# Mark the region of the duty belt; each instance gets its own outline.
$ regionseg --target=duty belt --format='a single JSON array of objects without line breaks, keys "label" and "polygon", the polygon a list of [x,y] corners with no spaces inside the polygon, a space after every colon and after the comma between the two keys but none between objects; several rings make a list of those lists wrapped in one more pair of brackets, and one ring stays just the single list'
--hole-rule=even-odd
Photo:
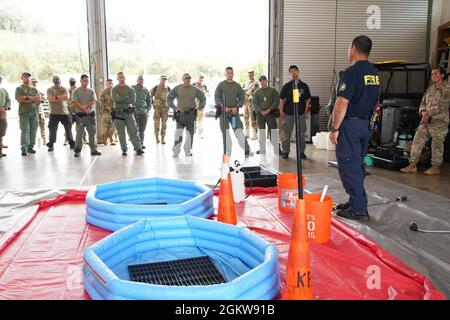
[{"label": "duty belt", "polygon": [[190,114],[194,112],[195,112],[196,108],[194,108],[196,107],[192,108],[187,111],[182,111],[179,113],[186,115],[186,114]]},{"label": "duty belt", "polygon": [[127,114],[134,113],[135,109],[134,107],[130,107],[122,110],[116,110],[116,114],[117,113]]}]

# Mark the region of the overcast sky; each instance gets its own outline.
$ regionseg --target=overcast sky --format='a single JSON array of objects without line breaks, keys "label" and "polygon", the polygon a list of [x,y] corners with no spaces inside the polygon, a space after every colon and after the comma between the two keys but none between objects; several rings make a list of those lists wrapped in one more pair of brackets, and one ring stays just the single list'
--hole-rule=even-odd
[{"label": "overcast sky", "polygon": [[[171,53],[172,56],[205,57],[213,57],[219,60],[234,63],[257,59],[267,59],[267,39],[268,17],[267,0],[229,0],[225,1],[209,0],[106,0],[107,14],[107,24],[125,24],[137,32],[149,36],[148,46],[157,54]],[[84,37],[86,32],[85,0],[22,0],[14,1],[15,5],[25,9],[44,25],[45,29],[71,32]]]}]

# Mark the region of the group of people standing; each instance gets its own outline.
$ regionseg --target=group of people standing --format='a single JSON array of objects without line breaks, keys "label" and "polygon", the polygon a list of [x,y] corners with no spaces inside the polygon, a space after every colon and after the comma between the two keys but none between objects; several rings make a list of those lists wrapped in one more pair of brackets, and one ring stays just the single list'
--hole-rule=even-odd
[{"label": "group of people standing", "polygon": [[[192,84],[192,77],[187,73],[182,76],[182,83],[172,89],[167,86],[167,76],[161,75],[158,84],[150,90],[145,87],[143,76],[138,76],[135,85],[127,85],[123,71],[117,74],[118,84],[114,86],[112,79],[108,79],[98,101],[95,91],[89,88],[89,76],[81,75],[79,88],[74,78],[69,79],[70,86],[67,90],[61,83],[61,78],[56,75],[52,78],[53,84],[46,92],[50,109],[48,142],[46,139],[44,114],[42,108],[44,96],[36,87],[36,81],[29,72],[24,72],[21,77],[22,84],[15,90],[15,98],[19,104],[19,118],[21,133],[21,150],[23,156],[36,153],[35,148],[37,129],[41,125],[42,138],[50,153],[54,151],[59,124],[63,125],[65,132],[65,142],[74,152],[74,157],[80,157],[84,143],[89,145],[92,156],[101,156],[96,143],[114,145],[119,141],[123,156],[127,155],[128,149],[127,134],[137,156],[144,154],[144,144],[149,112],[153,106],[154,131],[156,143],[166,144],[167,121],[169,117],[169,110],[172,109],[176,123],[175,141],[172,149],[174,157],[178,158],[185,135],[184,152],[187,157],[192,156],[193,139],[196,130],[200,139],[204,137],[203,119],[206,102],[209,92],[202,75]],[[308,112],[311,98],[308,86],[300,80],[297,66],[291,66],[289,70],[292,80],[284,86],[280,95],[276,89],[269,86],[267,77],[263,75],[256,81],[254,71],[248,71],[248,79],[243,86],[234,81],[234,69],[228,66],[225,71],[226,79],[217,86],[214,95],[216,107],[225,109],[226,122],[220,121],[220,130],[227,130],[227,152],[231,154],[231,138],[227,129],[232,129],[247,157],[253,155],[247,140],[251,134],[253,140],[259,139],[259,149],[256,154],[266,154],[266,125],[276,154],[281,151],[283,158],[287,159],[290,151],[290,140],[294,124],[292,93],[292,82],[298,81],[300,96],[299,112],[302,130],[306,130],[304,114]],[[0,120],[0,140],[5,134],[7,125],[6,118],[6,110],[10,109],[11,103],[8,93],[4,88],[0,88]],[[278,142],[278,117],[282,118],[282,149]],[[101,117],[102,131],[97,142],[97,116]],[[243,124],[239,115],[239,108],[244,108],[245,133]],[[302,136],[302,157],[307,158],[304,154],[305,142]],[[74,124],[76,129],[75,135],[71,132]],[[3,157],[2,148],[3,144],[0,144],[0,153]]]}]

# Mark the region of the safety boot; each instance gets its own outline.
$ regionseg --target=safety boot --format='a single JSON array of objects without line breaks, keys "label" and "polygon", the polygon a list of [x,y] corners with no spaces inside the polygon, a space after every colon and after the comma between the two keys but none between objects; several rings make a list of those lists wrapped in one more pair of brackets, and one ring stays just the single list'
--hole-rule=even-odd
[{"label": "safety boot", "polygon": [[164,144],[162,145],[166,144],[165,139],[165,137],[163,136],[161,136],[161,144]]},{"label": "safety boot", "polygon": [[439,175],[440,173],[440,166],[436,165],[432,165],[432,167],[426,171],[425,170],[424,174],[432,176],[435,175]]},{"label": "safety boot", "polygon": [[417,173],[417,168],[416,164],[409,164],[408,166],[401,169],[400,171],[403,173]]},{"label": "safety boot", "polygon": [[159,144],[160,142],[159,136],[157,134],[156,136],[156,143]]}]

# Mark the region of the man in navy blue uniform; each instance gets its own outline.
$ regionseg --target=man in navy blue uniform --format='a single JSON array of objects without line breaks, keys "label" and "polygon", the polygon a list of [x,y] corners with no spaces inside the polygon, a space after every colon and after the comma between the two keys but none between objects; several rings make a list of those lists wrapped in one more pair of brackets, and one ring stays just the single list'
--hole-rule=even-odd
[{"label": "man in navy blue uniform", "polygon": [[349,47],[348,56],[349,61],[352,65],[346,69],[341,79],[334,109],[334,120],[331,129],[330,139],[336,146],[336,154],[339,172],[344,189],[349,196],[349,202],[337,205],[337,216],[348,219],[357,220],[370,220],[367,208],[367,197],[364,185],[364,158],[367,152],[370,133],[369,120],[377,103],[380,81],[376,68],[368,60],[373,43],[369,37],[362,35],[355,38]]},{"label": "man in navy blue uniform", "polygon": [[284,85],[280,93],[280,102],[279,106],[280,112],[280,116],[282,123],[281,127],[282,137],[282,150],[281,155],[283,159],[288,159],[290,150],[291,137],[295,124],[294,104],[293,97],[293,90],[296,82],[299,90],[300,100],[298,105],[299,121],[301,136],[296,138],[300,141],[301,158],[306,160],[305,150],[306,146],[305,135],[307,129],[306,124],[306,116],[309,112],[311,107],[311,95],[309,87],[306,83],[300,80],[299,75],[299,68],[295,65],[291,65],[289,68],[289,73],[291,77],[291,81],[290,81]]}]

